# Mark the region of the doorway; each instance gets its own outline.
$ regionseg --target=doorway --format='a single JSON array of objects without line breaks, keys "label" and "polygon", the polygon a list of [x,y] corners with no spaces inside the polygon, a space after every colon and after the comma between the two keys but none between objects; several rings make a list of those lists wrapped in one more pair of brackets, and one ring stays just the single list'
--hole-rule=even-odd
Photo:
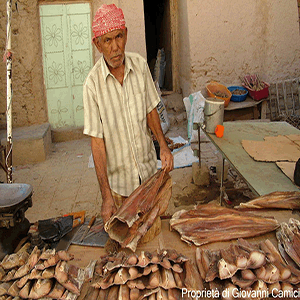
[{"label": "doorway", "polygon": [[172,11],[174,5],[173,5],[176,0],[143,0],[144,4],[145,25],[145,29],[147,53],[147,60],[152,74],[154,74],[154,69],[159,49],[164,49],[165,59],[165,73],[162,90],[170,91],[174,91],[177,89],[174,85],[174,67],[176,51],[177,51],[174,47],[174,30],[176,34],[176,20],[174,20],[174,15],[176,16],[177,12]]},{"label": "doorway", "polygon": [[82,98],[84,81],[93,64],[91,37],[90,5],[87,3],[80,4],[46,4],[40,5],[40,16],[43,57],[44,80],[46,88],[48,112],[48,116],[52,129],[56,129],[66,127],[83,127],[83,102]]}]

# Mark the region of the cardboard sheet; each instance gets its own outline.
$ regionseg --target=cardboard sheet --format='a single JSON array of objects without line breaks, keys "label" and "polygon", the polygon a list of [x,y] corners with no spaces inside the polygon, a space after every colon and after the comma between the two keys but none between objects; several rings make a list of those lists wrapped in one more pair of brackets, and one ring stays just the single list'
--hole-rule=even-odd
[{"label": "cardboard sheet", "polygon": [[289,177],[292,182],[294,182],[294,173],[296,162],[276,162],[276,164],[287,177]]},{"label": "cardboard sheet", "polygon": [[280,135],[276,136],[268,136],[264,138],[264,141],[242,140],[242,145],[245,150],[254,160],[259,161],[273,162],[282,161],[288,161],[293,162],[297,161],[300,157],[300,135],[288,135],[286,136]]}]

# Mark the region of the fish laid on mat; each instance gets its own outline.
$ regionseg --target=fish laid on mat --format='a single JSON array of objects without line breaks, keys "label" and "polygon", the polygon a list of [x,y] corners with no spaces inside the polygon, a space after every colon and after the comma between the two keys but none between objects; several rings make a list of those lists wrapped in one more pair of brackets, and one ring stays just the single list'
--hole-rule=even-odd
[{"label": "fish laid on mat", "polygon": [[266,208],[287,209],[300,209],[300,192],[294,191],[287,191],[283,192],[273,192],[269,194],[256,198],[245,203],[240,203],[240,205],[234,208],[241,209],[262,209]]},{"label": "fish laid on mat", "polygon": [[269,232],[276,230],[279,226],[278,221],[272,218],[257,216],[251,213],[243,212],[209,203],[205,205],[198,205],[195,209],[188,211],[182,210],[175,213],[170,221],[171,228],[179,232],[182,240],[188,243],[193,243],[197,246],[217,241],[225,241],[233,239],[257,236]]},{"label": "fish laid on mat", "polygon": [[138,243],[152,225],[158,216],[162,215],[168,207],[168,203],[171,196],[171,187],[172,185],[170,176],[162,170],[160,170],[138,187],[124,202],[118,210],[109,220],[105,225],[105,228],[111,239],[118,241],[123,248],[129,248],[133,251],[135,251]]}]

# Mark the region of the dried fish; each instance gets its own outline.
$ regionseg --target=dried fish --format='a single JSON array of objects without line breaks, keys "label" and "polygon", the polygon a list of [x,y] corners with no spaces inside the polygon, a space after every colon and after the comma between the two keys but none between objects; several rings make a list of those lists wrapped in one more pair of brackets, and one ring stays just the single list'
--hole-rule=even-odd
[{"label": "dried fish", "polygon": [[291,270],[285,263],[277,250],[270,240],[266,240],[262,242],[261,242],[260,246],[263,251],[265,252],[267,257],[270,262],[276,266],[279,271],[280,275],[280,280],[283,281],[287,280],[291,275]]},{"label": "dried fish", "polygon": [[[218,262],[218,270],[219,278],[223,280],[224,279],[231,278],[237,271],[238,270],[236,265],[233,265],[228,263],[223,259],[225,258],[221,258]],[[210,281],[212,281],[211,279]]]},{"label": "dried fish", "polygon": [[5,283],[1,283],[0,286],[0,296],[7,294],[8,291],[12,284],[11,282],[3,282]]},{"label": "dried fish", "polygon": [[257,209],[268,208],[268,209],[272,208],[289,209],[300,209],[300,192],[294,191],[286,191],[284,192],[274,192],[257,198],[241,204],[234,208],[241,209],[246,208]]},{"label": "dried fish", "polygon": [[6,274],[5,270],[1,267],[3,266],[0,266],[0,281],[3,279]]},{"label": "dried fish", "polygon": [[251,250],[247,263],[247,268],[251,269],[255,269],[259,268],[265,264],[266,262],[266,257],[264,253],[260,251],[256,250],[252,251]]},{"label": "dried fish", "polygon": [[130,291],[129,287],[125,284],[124,285],[120,285],[119,289],[119,293],[118,298],[120,300],[130,300]]},{"label": "dried fish", "polygon": [[121,267],[117,272],[114,279],[114,284],[119,285],[125,284],[128,280],[130,277],[130,275],[127,269],[128,268]]},{"label": "dried fish", "polygon": [[57,299],[61,298],[65,290],[65,289],[60,283],[56,281],[52,289],[47,296],[50,298]]},{"label": "dried fish", "polygon": [[64,250],[61,250],[57,252],[58,256],[58,257],[60,260],[69,261],[74,259],[74,255],[69,252],[68,252]]},{"label": "dried fish", "polygon": [[171,196],[171,187],[172,185],[170,176],[162,170],[160,170],[138,187],[124,202],[120,208],[105,225],[105,229],[106,231],[112,239],[118,241],[122,247],[126,247],[134,251],[136,250],[137,244],[141,238],[145,235],[148,230],[153,224],[157,217],[161,215],[166,210],[168,205],[168,201]]},{"label": "dried fish", "polygon": [[203,290],[204,288],[203,282],[199,274],[195,265],[192,261],[188,260],[189,261],[184,262],[185,274],[185,285],[187,289],[194,290]]},{"label": "dried fish", "polygon": [[137,266],[143,267],[147,266],[150,262],[151,260],[151,256],[149,252],[141,251],[141,253],[138,257],[138,261]]},{"label": "dried fish", "polygon": [[32,279],[41,279],[42,277],[42,271],[37,269],[33,269],[30,274],[29,277],[30,281]]},{"label": "dried fish", "polygon": [[33,281],[28,281],[22,289],[20,290],[19,295],[22,298],[27,299],[29,296],[30,290],[33,283]]},{"label": "dried fish", "polygon": [[38,279],[33,285],[31,289],[29,294],[29,298],[36,299],[42,298],[42,297],[46,296],[50,292],[53,282],[51,279]]},{"label": "dried fish", "polygon": [[233,284],[239,287],[244,289],[251,286],[255,281],[257,279],[252,279],[250,280],[242,278],[241,274],[238,271],[236,274],[231,277],[231,280]]},{"label": "dried fish", "polygon": [[288,236],[287,231],[287,227],[285,223],[282,223],[280,229],[276,232],[276,236],[279,241],[283,244],[284,248],[285,251],[298,267],[300,267],[300,258],[294,248],[292,242]]},{"label": "dried fish", "polygon": [[27,282],[29,280],[30,274],[28,274],[18,280],[17,283],[18,288],[20,288],[20,289],[24,287],[24,286]]},{"label": "dried fish", "polygon": [[93,288],[94,287],[89,287],[89,288],[84,298],[84,299],[89,300],[97,300],[99,293],[99,289]]},{"label": "dried fish", "polygon": [[220,269],[219,265],[225,260],[223,259],[221,259],[221,255],[220,251],[211,251],[209,257],[209,268],[206,273],[205,281],[208,282],[213,281],[216,277],[221,276]]},{"label": "dried fish", "polygon": [[171,269],[168,269],[162,268],[161,276],[162,280],[161,287],[165,289],[169,289],[174,288],[176,287],[176,283],[172,272]]},{"label": "dried fish", "polygon": [[160,270],[159,270],[155,272],[150,274],[149,279],[149,283],[148,283],[150,288],[154,288],[158,287],[162,285],[162,281],[161,277]]},{"label": "dried fish", "polygon": [[68,279],[68,266],[66,261],[61,261],[56,265],[55,270],[55,277],[58,282],[62,284],[64,284]]},{"label": "dried fish", "polygon": [[13,269],[11,270],[10,270],[2,280],[2,281],[7,282],[13,279],[14,277],[14,273],[15,275],[16,271],[17,270]]},{"label": "dried fish", "polygon": [[275,230],[279,225],[277,221],[273,218],[269,218],[258,216],[245,212],[238,211],[209,203],[205,205],[200,205],[193,210],[189,211],[182,210],[175,213],[170,221],[171,228],[177,230],[180,234],[182,240],[188,243],[193,243],[197,246],[216,241],[224,241],[244,237],[251,237]]},{"label": "dried fish", "polygon": [[54,266],[59,262],[60,258],[57,252],[54,256],[52,256],[48,259],[43,262],[45,263],[43,263],[45,268],[47,268],[53,266]]},{"label": "dried fish", "polygon": [[29,274],[30,270],[30,268],[29,264],[25,264],[20,267],[18,269],[15,273],[14,276],[15,279],[20,278],[28,274]]},{"label": "dried fish", "polygon": [[18,281],[14,281],[8,290],[7,293],[8,294],[13,297],[17,297],[19,295],[20,289],[19,287],[18,289],[17,282]]},{"label": "dried fish", "polygon": [[53,278],[55,274],[55,267],[51,267],[49,268],[48,268],[43,271],[42,272],[42,278],[47,279]]},{"label": "dried fish", "polygon": [[254,274],[252,270],[248,269],[244,269],[246,270],[241,270],[240,273],[241,273],[241,277],[246,280],[255,280],[257,278],[255,274]]},{"label": "dried fish", "polygon": [[53,256],[55,255],[56,251],[55,249],[43,249],[42,254],[41,252],[40,259],[43,260],[47,260]]},{"label": "dried fish", "polygon": [[180,274],[175,272],[173,272],[173,275],[176,283],[176,287],[180,289],[182,289],[184,286],[184,280],[183,275],[181,272]]},{"label": "dried fish", "polygon": [[41,253],[41,252],[37,246],[35,246],[30,255],[28,259],[28,264],[30,268],[30,270],[33,269],[39,260]]},{"label": "dried fish", "polygon": [[271,284],[267,284],[269,285],[267,287],[270,294],[273,295],[277,296],[281,290],[281,285],[279,281],[276,282]]},{"label": "dried fish", "polygon": [[134,289],[130,289],[130,299],[133,300],[138,300],[140,295],[140,290],[136,288],[132,288]]}]

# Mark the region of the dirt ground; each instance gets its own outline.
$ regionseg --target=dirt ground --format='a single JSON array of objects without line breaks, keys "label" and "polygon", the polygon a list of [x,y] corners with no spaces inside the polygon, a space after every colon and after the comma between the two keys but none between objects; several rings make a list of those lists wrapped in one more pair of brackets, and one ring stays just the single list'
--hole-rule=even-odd
[{"label": "dirt ground", "polygon": [[[33,206],[26,211],[26,216],[30,222],[60,216],[70,212],[85,210],[87,216],[100,213],[102,199],[94,168],[88,168],[91,153],[90,146],[90,141],[88,137],[84,139],[52,144],[52,152],[43,163],[21,166],[14,166],[13,173],[13,182],[18,183],[27,183],[33,185]],[[210,186],[196,186],[193,181],[192,167],[174,169],[171,173],[173,183],[172,190],[172,197],[168,208],[165,214],[170,217],[177,210],[212,201],[219,201],[220,190],[220,184],[217,180],[216,170],[219,166],[220,155],[211,142],[205,141],[201,144],[201,161],[210,168]],[[165,136],[169,137],[176,137],[180,136],[187,140],[187,118],[181,95],[175,94],[164,97],[170,123],[170,127]],[[234,171],[229,169],[225,184],[230,203],[223,202],[228,206],[232,206],[239,202],[248,200],[247,195],[253,196]],[[5,173],[0,171],[0,181],[5,182]],[[191,148],[197,148],[196,142]]]}]

